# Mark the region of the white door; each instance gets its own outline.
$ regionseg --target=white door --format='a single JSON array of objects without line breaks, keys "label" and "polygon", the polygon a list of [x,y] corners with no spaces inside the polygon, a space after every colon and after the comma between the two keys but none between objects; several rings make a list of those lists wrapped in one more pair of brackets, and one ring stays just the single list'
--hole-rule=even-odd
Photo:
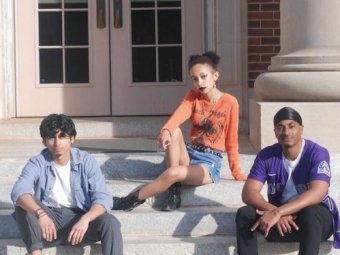
[{"label": "white door", "polygon": [[26,117],[45,116],[51,113],[62,113],[72,116],[92,116],[153,115],[170,114],[178,104],[185,93],[192,85],[188,76],[187,63],[189,55],[202,52],[202,0],[65,0],[16,0],[17,83],[17,117]]},{"label": "white door", "polygon": [[[202,11],[202,0],[123,0],[123,10],[128,10],[123,17],[118,15],[122,20],[121,26],[111,26],[111,53],[112,65],[111,69],[112,91],[112,115],[152,115],[171,114],[184,96],[186,91],[193,86],[188,74],[187,63],[190,55],[202,53],[203,46]],[[118,11],[112,6],[110,13],[117,15]]]}]

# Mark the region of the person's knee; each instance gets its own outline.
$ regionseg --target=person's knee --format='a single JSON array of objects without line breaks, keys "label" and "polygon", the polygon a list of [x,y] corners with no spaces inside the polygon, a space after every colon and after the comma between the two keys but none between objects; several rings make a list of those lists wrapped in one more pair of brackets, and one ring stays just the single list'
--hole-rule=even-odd
[{"label": "person's knee", "polygon": [[106,213],[102,215],[99,220],[100,220],[100,223],[104,225],[106,227],[112,230],[117,230],[121,228],[121,224],[117,218],[111,214],[107,213]]},{"label": "person's knee", "polygon": [[298,218],[301,223],[309,224],[310,223],[314,224],[317,223],[321,223],[321,225],[323,220],[322,217],[322,213],[324,213],[323,211],[327,210],[327,208],[325,208],[317,206],[308,206],[304,208],[298,213]]},{"label": "person's knee", "polygon": [[170,167],[163,173],[162,178],[164,182],[167,182],[172,183],[180,180],[181,179],[181,172],[178,167]]},{"label": "person's knee", "polygon": [[180,128],[177,128],[172,132],[171,137],[172,141],[175,142],[173,141],[178,141],[182,139],[183,137],[183,136],[182,132]]},{"label": "person's knee", "polygon": [[256,214],[255,208],[251,206],[247,205],[248,206],[244,206],[238,209],[236,215],[236,222],[237,224],[241,224],[241,222],[243,222],[251,220],[255,220]]}]

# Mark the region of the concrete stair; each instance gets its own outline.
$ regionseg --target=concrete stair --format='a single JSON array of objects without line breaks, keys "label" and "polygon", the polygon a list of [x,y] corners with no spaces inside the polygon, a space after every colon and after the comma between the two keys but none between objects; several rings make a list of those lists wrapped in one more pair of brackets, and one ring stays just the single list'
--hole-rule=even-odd
[{"label": "concrete stair", "polygon": [[[241,191],[244,183],[235,181],[231,177],[227,162],[226,156],[224,156],[220,182],[213,184],[196,187],[184,186],[182,190],[182,206],[179,210],[172,212],[159,212],[159,206],[163,202],[165,194],[149,198],[144,204],[130,212],[116,211],[111,211],[121,222],[124,241],[124,255],[140,255],[153,254],[170,255],[174,254],[215,255],[236,255],[235,220],[235,215],[238,208],[243,205],[241,198]],[[88,118],[74,119],[78,133],[75,146],[88,151],[93,154],[100,165],[111,194],[123,197],[133,190],[149,182],[160,174],[165,168],[164,153],[156,148],[156,139],[159,129],[168,117],[123,117],[119,118]],[[38,131],[41,119],[15,119],[10,121],[0,121],[0,255],[16,254],[21,255],[27,254],[15,222],[11,216],[13,208],[9,195],[15,181],[29,158],[34,155],[38,154],[43,147]],[[248,139],[246,124],[242,119],[240,127],[240,144],[241,166],[244,171],[248,173],[256,154]],[[259,235],[259,254],[266,255],[280,254],[285,255],[298,255],[298,244],[280,244],[267,242]],[[101,254],[100,244],[95,244],[84,247],[59,247],[44,249],[44,255],[86,254],[90,255]],[[336,201],[340,201],[340,191],[337,187],[340,183],[340,155],[331,152],[331,164],[333,171],[333,178],[330,190],[332,196]],[[340,254],[340,250],[333,249],[331,240],[322,244],[319,254],[323,255],[328,254],[332,255]],[[188,132],[188,125],[184,123],[184,132]],[[262,191],[265,196],[266,189]]]}]

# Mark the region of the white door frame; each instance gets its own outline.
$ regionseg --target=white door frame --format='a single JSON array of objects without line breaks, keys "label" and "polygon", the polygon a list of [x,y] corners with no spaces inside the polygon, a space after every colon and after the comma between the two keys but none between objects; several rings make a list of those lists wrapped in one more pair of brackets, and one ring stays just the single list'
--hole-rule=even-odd
[{"label": "white door frame", "polygon": [[0,105],[0,119],[4,119],[7,120],[13,117],[16,117],[15,108],[16,102],[15,65],[15,48],[14,23],[15,25],[14,16],[14,1],[7,0],[5,1],[0,1],[0,52],[1,56],[0,65],[0,98],[2,102]]}]

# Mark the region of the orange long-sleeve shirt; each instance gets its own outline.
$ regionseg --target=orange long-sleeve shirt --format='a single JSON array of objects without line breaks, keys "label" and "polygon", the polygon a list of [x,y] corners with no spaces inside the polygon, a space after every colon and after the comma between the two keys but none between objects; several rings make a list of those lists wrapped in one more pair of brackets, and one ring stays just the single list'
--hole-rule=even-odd
[{"label": "orange long-sleeve shirt", "polygon": [[194,90],[190,90],[185,96],[181,103],[165,125],[161,128],[169,130],[171,134],[178,127],[189,118],[191,119],[190,136],[190,141],[196,145],[201,145],[220,151],[226,151],[228,156],[229,166],[233,174],[240,171],[239,162],[239,151],[238,136],[239,114],[239,106],[236,98],[228,94],[224,94],[216,103],[212,103],[206,102],[198,91]]}]

